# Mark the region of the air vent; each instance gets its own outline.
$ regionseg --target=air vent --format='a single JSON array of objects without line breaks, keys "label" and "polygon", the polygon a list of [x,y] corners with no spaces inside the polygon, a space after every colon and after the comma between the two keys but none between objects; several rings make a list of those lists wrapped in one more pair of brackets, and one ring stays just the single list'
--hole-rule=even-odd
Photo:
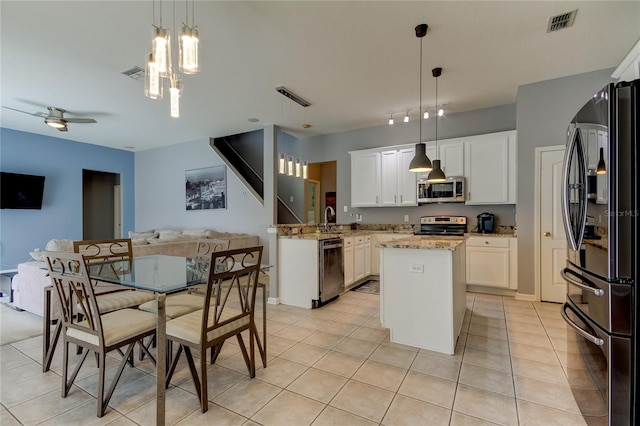
[{"label": "air vent", "polygon": [[551,17],[549,18],[547,32],[551,32],[567,28],[572,26],[577,12],[577,8],[575,10]]},{"label": "air vent", "polygon": [[307,107],[311,104],[304,99],[294,93],[283,86],[278,86],[280,87],[276,87],[276,91],[277,91],[286,97],[292,100],[297,103],[303,107]]},{"label": "air vent", "polygon": [[137,66],[133,67],[122,72],[121,71],[122,74],[131,78],[135,80],[142,78],[145,74],[145,70],[144,69]]}]

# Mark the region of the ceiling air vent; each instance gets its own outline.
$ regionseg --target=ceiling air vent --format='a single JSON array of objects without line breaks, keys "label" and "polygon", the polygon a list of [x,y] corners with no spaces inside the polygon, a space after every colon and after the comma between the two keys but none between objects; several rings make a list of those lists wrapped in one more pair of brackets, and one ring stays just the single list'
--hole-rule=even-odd
[{"label": "ceiling air vent", "polygon": [[548,23],[547,32],[551,32],[563,29],[563,28],[567,28],[572,26],[577,12],[577,8],[575,10],[558,15],[550,17]]},{"label": "ceiling air vent", "polygon": [[140,78],[144,77],[145,73],[144,69],[137,66],[135,66],[131,68],[121,72],[124,75],[136,80]]}]

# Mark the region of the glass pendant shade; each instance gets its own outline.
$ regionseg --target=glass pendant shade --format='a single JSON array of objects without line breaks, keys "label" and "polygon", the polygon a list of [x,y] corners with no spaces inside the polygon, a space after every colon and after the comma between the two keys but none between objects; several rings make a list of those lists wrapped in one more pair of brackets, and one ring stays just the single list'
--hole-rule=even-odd
[{"label": "glass pendant shade", "polygon": [[438,158],[432,161],[433,168],[429,174],[427,180],[429,182],[442,182],[446,181],[446,177],[441,167],[441,162]]},{"label": "glass pendant shade", "polygon": [[194,74],[199,71],[198,52],[199,36],[198,29],[184,25],[181,33],[179,45],[179,71],[185,74]]},{"label": "glass pendant shade", "polygon": [[287,161],[287,175],[292,176],[294,175],[294,161],[292,156],[288,156]]},{"label": "glass pendant shade", "polygon": [[402,120],[406,123],[409,122],[410,118],[409,117],[409,113],[407,112],[408,113],[404,116],[404,120]]},{"label": "glass pendant shade", "polygon": [[603,149],[602,146],[599,150],[599,161],[597,165],[596,173],[599,174],[606,174],[606,167],[604,159]]},{"label": "glass pendant shade", "polygon": [[426,154],[426,148],[425,144],[421,143],[417,143],[415,147],[415,156],[411,161],[409,167],[409,172],[430,172],[432,169],[432,164],[430,160]]},{"label": "glass pendant shade", "polygon": [[180,114],[179,111],[179,99],[181,95],[182,89],[182,83],[175,74],[170,80],[170,105],[171,117],[178,118]]},{"label": "glass pendant shade", "polygon": [[302,175],[302,167],[300,159],[296,159],[295,162],[295,177],[296,177],[300,178]]},{"label": "glass pendant shade", "polygon": [[279,174],[285,174],[287,173],[286,166],[286,160],[285,155],[281,153],[280,155],[279,153],[279,159],[278,166]]},{"label": "glass pendant shade", "polygon": [[155,27],[155,32],[152,44],[152,50],[154,61],[158,67],[158,71],[161,77],[169,77],[171,66],[171,59],[170,36],[169,31],[161,27]]},{"label": "glass pendant shade", "polygon": [[391,125],[395,124],[394,123],[393,115],[392,117],[391,115],[388,121],[388,124]]},{"label": "glass pendant shade", "polygon": [[162,99],[163,95],[163,87],[158,68],[157,64],[153,58],[153,54],[148,54],[146,63],[145,68],[145,96],[146,96],[152,99]]},{"label": "glass pendant shade", "polygon": [[428,119],[429,117],[429,113],[426,109],[423,116],[424,119]]},{"label": "glass pendant shade", "polygon": [[308,179],[308,163],[307,161],[303,161],[302,168],[302,176],[304,180]]}]

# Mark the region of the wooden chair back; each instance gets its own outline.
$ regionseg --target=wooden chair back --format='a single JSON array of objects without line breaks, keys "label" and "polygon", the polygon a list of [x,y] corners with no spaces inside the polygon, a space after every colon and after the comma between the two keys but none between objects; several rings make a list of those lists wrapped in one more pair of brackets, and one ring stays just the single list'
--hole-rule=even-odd
[{"label": "wooden chair back", "polygon": [[204,303],[201,342],[207,342],[205,346],[210,346],[212,342],[222,341],[227,338],[238,334],[242,331],[248,329],[253,323],[257,287],[263,248],[262,246],[245,248],[212,253],[210,265],[217,265],[209,270],[209,276]]},{"label": "wooden chair back", "polygon": [[[94,346],[102,346],[104,339],[101,320],[93,287],[91,283],[85,262],[81,254],[62,252],[45,252],[49,274],[60,304],[62,313],[63,326],[67,328],[67,335],[76,334],[83,337],[83,341],[95,341]],[[82,315],[74,315],[75,311]],[[88,336],[94,336],[93,340]]]},{"label": "wooden chair back", "polygon": [[195,256],[198,257],[204,257],[202,256],[210,257],[212,253],[220,251],[224,251],[229,250],[230,240],[228,239],[200,239],[196,241],[196,247]]},{"label": "wooden chair back", "polygon": [[132,246],[131,239],[127,238],[119,239],[83,240],[73,242],[74,252],[83,255],[88,267],[95,263],[103,263],[113,261],[100,266],[102,272],[104,267],[109,267],[115,275],[119,275],[130,272],[131,267],[132,253]]}]

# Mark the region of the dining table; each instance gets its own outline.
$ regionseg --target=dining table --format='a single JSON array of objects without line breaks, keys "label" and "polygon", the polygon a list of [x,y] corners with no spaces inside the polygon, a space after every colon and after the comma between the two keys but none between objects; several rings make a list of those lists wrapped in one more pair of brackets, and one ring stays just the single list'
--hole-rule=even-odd
[{"label": "dining table", "polygon": [[[90,265],[89,274],[92,279],[119,285],[129,288],[152,292],[156,295],[157,305],[157,322],[156,337],[157,341],[156,358],[156,384],[157,390],[156,425],[165,425],[165,408],[166,382],[167,360],[166,317],[165,302],[166,296],[172,293],[183,291],[197,285],[206,283],[208,278],[209,258],[194,258],[164,255],[135,256],[129,260],[108,261],[114,268],[103,268],[98,264]],[[259,283],[258,287],[262,287],[263,299],[263,335],[261,340],[259,335],[254,333],[264,368],[266,364],[266,289],[264,284]],[[127,268],[118,267],[117,262],[130,262]],[[267,270],[270,265],[261,265],[261,272]],[[126,270],[126,273],[113,273],[120,270]]]}]

